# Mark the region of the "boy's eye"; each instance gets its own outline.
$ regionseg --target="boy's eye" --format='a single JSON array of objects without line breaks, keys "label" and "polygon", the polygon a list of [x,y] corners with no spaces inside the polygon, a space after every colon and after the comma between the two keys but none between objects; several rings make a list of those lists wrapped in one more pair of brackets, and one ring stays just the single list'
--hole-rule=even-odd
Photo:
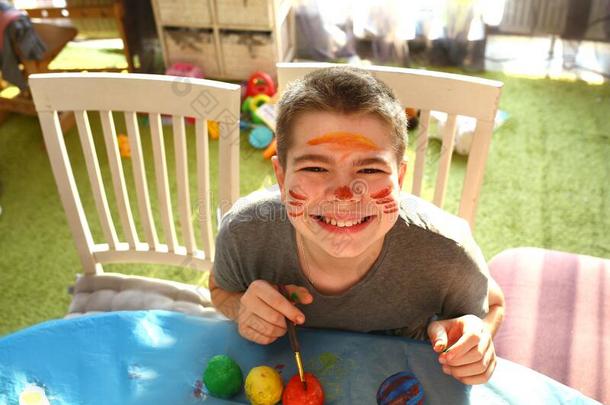
[{"label": "boy's eye", "polygon": [[367,168],[359,170],[359,173],[368,174],[383,173],[383,170],[372,168]]},{"label": "boy's eye", "polygon": [[326,172],[327,170],[321,167],[306,167],[301,169],[302,171],[317,172]]}]

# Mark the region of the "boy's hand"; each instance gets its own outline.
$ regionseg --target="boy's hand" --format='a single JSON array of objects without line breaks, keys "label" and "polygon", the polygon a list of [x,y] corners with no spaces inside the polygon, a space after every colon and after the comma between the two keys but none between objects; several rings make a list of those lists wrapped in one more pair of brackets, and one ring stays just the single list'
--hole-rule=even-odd
[{"label": "boy's hand", "polygon": [[428,335],[433,346],[435,352],[440,353],[439,358],[444,373],[451,375],[464,384],[480,384],[488,381],[496,367],[496,356],[491,334],[483,321],[474,315],[466,315],[458,318],[431,322],[428,328]]},{"label": "boy's hand", "polygon": [[[245,338],[260,344],[270,344],[287,332],[285,317],[289,319],[296,324],[301,324],[305,322],[305,316],[295,305],[281,294],[276,287],[263,280],[253,281],[240,300],[240,308],[237,321],[239,333]],[[295,300],[302,304],[310,304],[313,300],[312,295],[303,287],[292,285],[285,285],[289,293]]]}]

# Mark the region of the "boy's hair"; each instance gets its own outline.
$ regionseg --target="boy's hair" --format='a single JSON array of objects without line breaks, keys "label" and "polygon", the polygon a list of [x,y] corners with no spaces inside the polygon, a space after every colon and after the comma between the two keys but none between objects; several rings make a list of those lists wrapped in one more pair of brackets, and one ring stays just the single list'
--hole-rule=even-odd
[{"label": "boy's hair", "polygon": [[287,153],[292,143],[292,131],[294,123],[302,113],[316,111],[332,112],[349,115],[354,114],[374,114],[391,129],[392,145],[396,155],[398,164],[402,161],[407,141],[407,119],[405,111],[389,87],[384,83],[371,75],[368,71],[348,66],[337,66],[313,71],[301,79],[293,81],[287,88],[278,104],[278,113],[276,126],[277,142],[277,153],[280,164],[285,168]]}]

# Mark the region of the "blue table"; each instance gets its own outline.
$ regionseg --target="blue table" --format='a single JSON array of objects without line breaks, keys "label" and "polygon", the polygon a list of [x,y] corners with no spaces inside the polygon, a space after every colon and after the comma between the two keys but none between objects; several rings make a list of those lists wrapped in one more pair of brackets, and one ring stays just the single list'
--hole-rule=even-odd
[{"label": "blue table", "polygon": [[[243,393],[231,402],[209,397],[201,387],[202,373],[208,360],[216,354],[229,354],[239,363],[245,376],[252,367],[264,364],[279,369],[285,382],[296,372],[288,342],[285,337],[270,346],[262,346],[246,341],[239,336],[233,323],[223,320],[203,319],[166,311],[136,311],[107,313],[85,317],[45,322],[0,339],[0,405],[17,404],[24,390],[43,392],[49,404],[143,404],[168,405],[248,403]],[[300,329],[299,333],[306,369],[315,373],[323,384],[328,404],[375,404],[375,392],[385,378],[399,371],[412,370],[423,385],[427,404],[598,404],[580,393],[534,371],[502,359],[488,384],[475,386],[465,386],[442,372],[436,356],[428,344],[396,337],[330,331]]]}]

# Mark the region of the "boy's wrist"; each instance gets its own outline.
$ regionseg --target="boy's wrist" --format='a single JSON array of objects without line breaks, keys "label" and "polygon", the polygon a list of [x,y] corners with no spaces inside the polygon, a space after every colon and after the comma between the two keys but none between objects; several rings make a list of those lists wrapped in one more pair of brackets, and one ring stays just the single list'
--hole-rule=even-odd
[{"label": "boy's wrist", "polygon": [[211,297],[212,303],[216,309],[228,318],[235,321],[237,320],[241,307],[241,303],[240,301],[243,293],[234,293],[225,291],[218,288],[215,288],[211,293]]}]

